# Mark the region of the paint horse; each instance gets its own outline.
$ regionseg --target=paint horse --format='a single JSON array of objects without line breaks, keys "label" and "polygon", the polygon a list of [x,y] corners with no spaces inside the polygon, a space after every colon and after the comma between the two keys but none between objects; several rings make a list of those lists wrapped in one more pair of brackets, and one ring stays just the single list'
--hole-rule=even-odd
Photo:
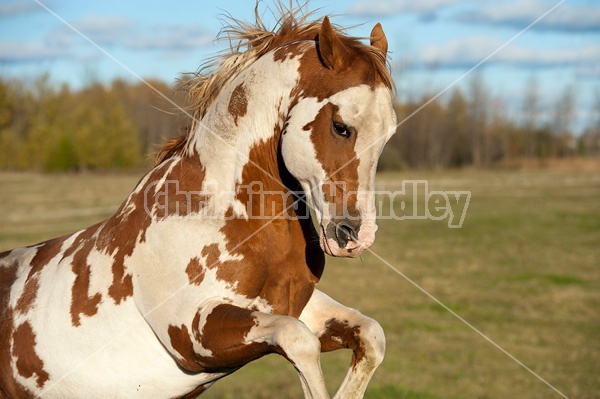
[{"label": "paint horse", "polygon": [[[219,379],[267,353],[278,353],[296,368],[306,398],[328,398],[319,362],[320,352],[348,348],[353,350],[352,364],[335,398],[360,398],[385,352],[384,332],[377,322],[335,301],[315,288],[323,272],[325,254],[354,258],[373,243],[376,228],[373,190],[377,159],[395,127],[391,79],[386,64],[387,41],[379,23],[371,31],[370,46],[332,26],[328,18],[312,22],[292,11],[282,17],[274,33],[261,24],[239,25],[233,33],[248,49],[224,55],[211,76],[200,76],[189,82],[195,120],[187,134],[166,144],[155,167],[141,181],[112,217],[91,227],[66,236],[0,254],[0,398],[194,398]],[[310,217],[309,207],[314,209],[315,224]]]}]

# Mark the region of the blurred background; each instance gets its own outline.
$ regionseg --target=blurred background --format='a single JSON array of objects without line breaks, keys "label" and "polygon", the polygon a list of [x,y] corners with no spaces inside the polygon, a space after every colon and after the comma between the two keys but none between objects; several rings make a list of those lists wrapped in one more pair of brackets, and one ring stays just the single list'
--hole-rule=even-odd
[{"label": "blurred background", "polygon": [[[600,3],[590,0],[512,0],[508,1],[406,0],[312,0],[304,9],[315,10],[315,18],[329,15],[352,36],[367,37],[374,24],[381,21],[390,44],[390,62],[397,90],[398,131],[385,149],[380,162],[379,188],[400,189],[405,180],[428,180],[430,190],[468,190],[473,194],[461,229],[449,229],[445,221],[420,220],[382,221],[374,251],[386,261],[367,253],[358,260],[330,260],[321,288],[337,299],[380,320],[388,336],[388,356],[367,392],[367,398],[600,398],[600,156]],[[74,2],[64,0],[28,1],[0,1],[0,251],[68,233],[110,216],[153,162],[152,154],[165,139],[177,135],[190,121],[156,90],[179,105],[186,104],[179,86],[209,58],[230,45],[226,39],[216,40],[227,13],[240,20],[253,20],[255,2],[238,0],[157,2],[128,1]],[[302,397],[293,368],[272,355],[246,368],[207,391],[207,398],[243,398]],[[466,319],[546,380],[541,381],[502,353],[396,273],[394,267]],[[331,393],[342,379],[349,359],[347,354],[324,354],[323,362]],[[274,26],[273,1],[260,1],[258,11],[268,26]]]},{"label": "blurred background", "polygon": [[[391,64],[398,90],[397,109],[401,121],[427,102],[427,106],[400,124],[398,133],[387,149],[380,168],[437,168],[518,164],[524,161],[600,155],[600,6],[592,1],[569,0],[562,3],[542,0],[482,1],[429,0],[420,2],[347,0],[332,2],[315,0],[307,7],[318,15],[333,15],[333,22],[345,27],[355,26],[349,33],[356,36],[367,36],[375,22],[382,22],[390,43]],[[177,80],[196,70],[207,58],[230,44],[225,40],[215,41],[227,12],[244,21],[253,19],[254,1],[177,2],[172,5],[132,1],[125,4],[117,1],[75,3],[57,0],[39,3],[24,1],[0,2],[0,107],[0,170],[58,170],[119,169],[140,166],[156,144],[187,124],[176,108],[153,92],[139,77],[170,98],[176,94]],[[260,4],[259,13],[271,27],[275,21],[266,1]]]}]

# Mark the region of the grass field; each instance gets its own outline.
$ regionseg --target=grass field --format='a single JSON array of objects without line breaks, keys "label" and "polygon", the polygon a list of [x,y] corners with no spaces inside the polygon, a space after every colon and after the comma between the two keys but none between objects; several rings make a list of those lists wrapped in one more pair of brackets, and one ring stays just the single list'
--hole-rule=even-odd
[{"label": "grass field", "polygon": [[[429,190],[469,190],[471,197],[462,228],[448,228],[447,220],[382,220],[372,252],[356,260],[330,259],[320,288],[343,303],[357,308],[380,321],[387,333],[387,356],[367,391],[366,398],[422,399],[447,398],[561,398],[559,394],[434,301],[398,273],[402,273],[568,397],[585,399],[600,398],[600,170],[535,170],[531,171],[477,171],[413,172],[380,175],[379,185],[391,190],[400,189],[402,180],[428,180]],[[78,229],[110,215],[131,190],[141,175],[60,175],[0,174],[0,250],[32,243]],[[293,367],[273,354],[253,363],[212,387],[203,398],[301,398],[301,389]],[[332,394],[343,378],[350,359],[349,351],[323,355],[323,368]]]}]

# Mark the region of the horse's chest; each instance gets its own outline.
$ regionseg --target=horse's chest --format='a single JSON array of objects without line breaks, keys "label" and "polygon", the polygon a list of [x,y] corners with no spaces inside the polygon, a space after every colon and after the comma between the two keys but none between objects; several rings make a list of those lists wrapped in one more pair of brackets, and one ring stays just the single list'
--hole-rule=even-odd
[{"label": "horse's chest", "polygon": [[318,279],[310,273],[310,271],[306,265],[297,265],[292,262],[285,264],[278,265],[277,270],[270,272],[265,281],[259,296],[267,301],[273,310],[273,313],[298,317],[302,311],[312,294]]},{"label": "horse's chest", "polygon": [[[323,258],[312,256],[312,252],[321,253],[319,247],[317,251],[308,250],[302,229],[299,224],[288,224],[277,220],[265,227],[251,220],[247,223],[242,223],[235,230],[232,223],[221,230],[225,235],[227,244],[243,242],[244,246],[235,247],[224,256],[222,246],[216,244],[205,246],[201,252],[209,269],[216,270],[216,277],[234,291],[234,295],[246,299],[256,300],[268,306],[266,308],[277,314],[299,316],[313,292],[322,270]],[[265,234],[254,234],[260,230]],[[230,260],[224,260],[227,256]]]},{"label": "horse's chest", "polygon": [[243,269],[243,273],[226,272],[222,274],[229,274],[233,277],[229,282],[236,292],[246,298],[257,299],[262,303],[266,303],[267,307],[275,314],[298,316],[306,304],[313,292],[318,279],[312,274],[308,266],[304,263],[288,260],[284,262],[267,262],[239,264],[235,267],[238,271]]}]

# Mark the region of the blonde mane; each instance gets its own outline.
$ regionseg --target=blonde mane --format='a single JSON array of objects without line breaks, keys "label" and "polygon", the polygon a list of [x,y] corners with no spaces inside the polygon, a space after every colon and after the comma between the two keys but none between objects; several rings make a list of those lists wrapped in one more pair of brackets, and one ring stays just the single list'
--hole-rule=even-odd
[{"label": "blonde mane", "polygon": [[[254,23],[245,22],[228,16],[229,23],[222,30],[219,36],[225,35],[230,43],[230,48],[223,53],[217,55],[201,66],[194,76],[183,83],[182,87],[187,93],[187,104],[193,118],[186,134],[170,140],[164,144],[157,154],[157,163],[181,152],[185,147],[190,133],[202,119],[218,95],[221,89],[262,56],[272,50],[290,42],[304,40],[316,40],[321,26],[321,19],[308,21],[314,12],[306,12],[301,8],[286,8],[281,2],[277,3],[278,20],[273,29],[268,29],[259,15],[257,1]],[[334,26],[335,32],[346,45],[357,49],[371,61],[373,70],[385,86],[393,90],[394,86],[385,54],[377,48],[362,44],[359,38],[346,36],[342,27]]]}]

